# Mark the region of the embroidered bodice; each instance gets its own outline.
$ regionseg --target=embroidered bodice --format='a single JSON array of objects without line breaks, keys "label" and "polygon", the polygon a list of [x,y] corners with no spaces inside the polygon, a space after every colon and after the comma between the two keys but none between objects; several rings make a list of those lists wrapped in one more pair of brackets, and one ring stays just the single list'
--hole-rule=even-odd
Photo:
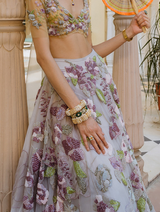
[{"label": "embroidered bodice", "polygon": [[[74,17],[71,13],[60,4],[58,0],[40,0],[36,1],[32,0],[28,0],[29,2],[28,11],[28,18],[30,23],[31,21],[32,28],[41,29],[41,31],[45,32],[46,31],[47,32],[49,36],[59,36],[68,35],[69,33],[78,32],[82,33],[86,38],[88,35],[88,29],[90,25],[89,8],[87,0],[83,0],[83,8],[80,13],[78,17]],[[38,30],[37,33],[39,33]]]}]

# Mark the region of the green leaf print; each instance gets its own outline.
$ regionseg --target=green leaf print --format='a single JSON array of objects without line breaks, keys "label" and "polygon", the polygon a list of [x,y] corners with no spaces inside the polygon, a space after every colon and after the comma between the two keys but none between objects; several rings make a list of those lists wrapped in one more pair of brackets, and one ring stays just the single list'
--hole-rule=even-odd
[{"label": "green leaf print", "polygon": [[97,62],[96,61],[96,56],[94,56],[93,59],[93,61]]},{"label": "green leaf print", "polygon": [[93,79],[94,77],[95,76],[91,74],[90,78]]},{"label": "green leaf print", "polygon": [[110,204],[111,204],[115,211],[119,211],[118,210],[120,206],[120,202],[114,200],[110,200]]},{"label": "green leaf print", "polygon": [[104,63],[104,61],[102,57],[98,55],[99,58],[102,63]]},{"label": "green leaf print", "polygon": [[46,77],[44,77],[41,82],[41,86],[43,86],[44,78]]},{"label": "green leaf print", "polygon": [[117,104],[117,107],[120,108],[120,104]]},{"label": "green leaf print", "polygon": [[71,194],[75,193],[75,190],[70,187],[65,188],[67,189],[67,194]]},{"label": "green leaf print", "polygon": [[111,92],[114,92],[114,85],[112,84],[111,83],[110,88]]},{"label": "green leaf print", "polygon": [[57,201],[57,197],[55,196],[53,196],[53,203],[55,204]]},{"label": "green leaf print", "polygon": [[123,173],[122,171],[121,174],[121,179],[124,185],[127,186],[127,182]]},{"label": "green leaf print", "polygon": [[119,157],[119,159],[123,159],[124,155],[124,152],[121,150],[117,150],[117,153]]},{"label": "green leaf print", "polygon": [[96,110],[96,116],[98,117],[102,116],[102,114]]},{"label": "green leaf print", "polygon": [[106,101],[103,93],[100,89],[96,88],[96,93],[99,99],[106,104]]},{"label": "green leaf print", "polygon": [[54,175],[55,173],[55,169],[52,167],[47,167],[46,171],[44,173],[44,177],[50,177]]},{"label": "green leaf print", "polygon": [[87,178],[87,175],[85,174],[80,166],[80,165],[77,161],[73,161],[74,168],[77,176],[80,178]]},{"label": "green leaf print", "polygon": [[140,212],[144,212],[145,210],[146,200],[143,198],[141,196],[137,202],[137,207],[139,211]]},{"label": "green leaf print", "polygon": [[85,146],[84,142],[81,136],[81,142],[83,145],[84,146]]},{"label": "green leaf print", "polygon": [[74,86],[78,85],[77,84],[78,79],[76,78],[71,78],[71,80]]}]

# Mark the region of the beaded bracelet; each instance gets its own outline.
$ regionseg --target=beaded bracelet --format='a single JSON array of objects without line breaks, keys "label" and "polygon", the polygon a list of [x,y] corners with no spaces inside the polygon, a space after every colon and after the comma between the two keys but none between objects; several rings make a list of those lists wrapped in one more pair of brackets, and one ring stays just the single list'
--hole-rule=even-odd
[{"label": "beaded bracelet", "polygon": [[86,105],[86,101],[85,100],[81,100],[80,103],[81,104],[79,104],[73,108],[71,109],[68,108],[66,111],[66,115],[68,116],[72,116],[74,114],[78,112]]},{"label": "beaded bracelet", "polygon": [[75,124],[79,124],[87,120],[91,115],[91,111],[92,110],[88,109],[85,114],[84,114],[81,116],[77,118],[72,118],[72,122]]},{"label": "beaded bracelet", "polygon": [[88,109],[88,107],[86,105],[82,108],[83,109],[78,112],[72,115],[71,117],[74,118],[80,117],[84,114],[85,114]]}]

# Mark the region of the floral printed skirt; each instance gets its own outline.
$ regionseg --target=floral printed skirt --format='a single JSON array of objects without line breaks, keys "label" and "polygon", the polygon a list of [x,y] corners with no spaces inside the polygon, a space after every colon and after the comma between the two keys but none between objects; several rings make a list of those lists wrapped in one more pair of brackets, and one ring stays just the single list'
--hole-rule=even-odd
[{"label": "floral printed skirt", "polygon": [[156,212],[147,196],[141,177],[129,137],[126,131],[122,115],[120,109],[120,105],[116,87],[101,57],[93,50],[88,56],[78,59],[55,59],[59,67],[63,73],[71,87],[80,100],[84,98],[92,112],[92,116],[100,126],[105,134],[105,138],[109,145],[105,155],[101,154],[99,156],[89,142],[90,150],[88,153],[84,146],[83,141],[77,127],[72,122],[70,118],[65,115],[66,105],[51,85],[46,76],[39,90],[36,99],[33,114],[28,129],[23,149],[17,170],[15,183],[12,198],[12,207],[11,212],[74,212],[91,212],[95,211],[100,212]]}]

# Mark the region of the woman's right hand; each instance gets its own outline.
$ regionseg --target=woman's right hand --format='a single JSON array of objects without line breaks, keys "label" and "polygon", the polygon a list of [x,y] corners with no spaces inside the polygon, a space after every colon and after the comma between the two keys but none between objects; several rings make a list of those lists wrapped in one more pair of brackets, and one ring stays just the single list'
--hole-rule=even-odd
[{"label": "woman's right hand", "polygon": [[86,146],[87,151],[89,151],[89,148],[87,140],[90,136],[93,136],[94,139],[90,141],[92,145],[95,149],[98,154],[100,154],[102,152],[104,155],[105,153],[104,145],[106,148],[110,148],[109,147],[104,137],[104,133],[103,133],[101,128],[97,123],[91,116],[89,119],[85,121],[80,124],[77,125],[77,126],[79,130],[81,135],[84,142],[85,148]]}]

